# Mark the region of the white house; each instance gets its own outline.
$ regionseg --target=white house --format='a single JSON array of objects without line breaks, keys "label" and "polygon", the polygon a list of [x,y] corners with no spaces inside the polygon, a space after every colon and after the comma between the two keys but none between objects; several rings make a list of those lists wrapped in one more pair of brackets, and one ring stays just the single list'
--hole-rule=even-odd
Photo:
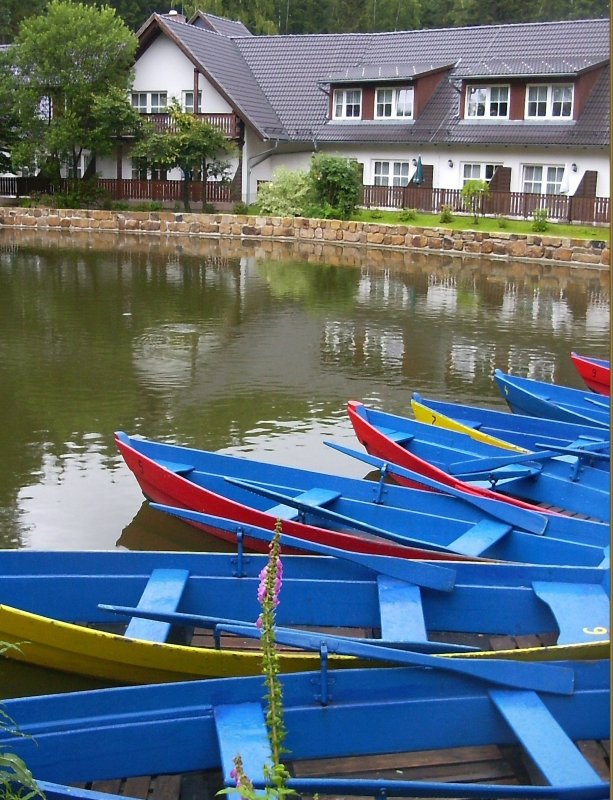
[{"label": "white house", "polygon": [[[605,19],[439,29],[383,33],[254,36],[240,23],[199,12],[189,21],[174,12],[164,15],[153,14],[138,32],[139,42],[131,102],[162,125],[170,98],[177,98],[183,107],[220,126],[239,147],[233,166],[237,196],[250,203],[255,199],[258,181],[270,180],[278,166],[307,170],[312,153],[321,150],[357,159],[362,166],[364,185],[399,187],[414,185],[417,160],[423,165],[422,186],[458,190],[469,177],[487,179],[493,191],[606,198],[610,196],[609,91],[609,21]],[[125,144],[114,156],[97,160],[96,170],[102,177],[142,177]]]}]

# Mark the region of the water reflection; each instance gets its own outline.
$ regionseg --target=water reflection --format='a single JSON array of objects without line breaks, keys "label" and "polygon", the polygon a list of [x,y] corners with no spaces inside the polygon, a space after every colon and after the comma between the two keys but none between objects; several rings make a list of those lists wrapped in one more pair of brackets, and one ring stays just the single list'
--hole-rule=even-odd
[{"label": "water reflection", "polygon": [[175,549],[198,547],[179,521],[153,519],[142,510],[142,497],[134,480],[119,458],[113,440],[114,429],[193,446],[359,476],[363,466],[325,448],[325,438],[356,446],[344,409],[348,399],[360,399],[394,413],[407,413],[412,389],[445,399],[504,407],[491,378],[494,368],[580,387],[568,351],[609,357],[609,277],[608,270],[318,244],[296,244],[145,236],[48,233],[0,230],[0,393],[2,464],[0,468],[0,547]]}]

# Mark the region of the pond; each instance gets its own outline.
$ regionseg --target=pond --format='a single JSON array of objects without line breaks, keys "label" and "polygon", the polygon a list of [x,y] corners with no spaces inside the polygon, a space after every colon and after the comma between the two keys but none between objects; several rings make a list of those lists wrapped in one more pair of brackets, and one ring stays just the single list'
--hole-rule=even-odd
[{"label": "pond", "polygon": [[492,378],[494,368],[582,388],[569,357],[570,350],[608,358],[610,297],[608,270],[399,251],[210,239],[26,232],[0,231],[0,409],[3,421],[0,478],[0,548],[204,550],[221,547],[182,523],[148,510],[136,482],[115,450],[114,430],[201,448],[363,477],[364,465],[326,447],[325,440],[357,446],[346,413],[347,400],[356,399],[393,413],[409,414],[411,393],[505,409]]},{"label": "pond", "polygon": [[[326,447],[326,439],[359,448],[345,412],[351,398],[393,413],[409,414],[411,393],[505,409],[492,378],[494,368],[583,388],[568,357],[571,350],[594,356],[609,357],[609,272],[599,269],[333,246],[84,234],[46,234],[0,229],[0,398],[2,457],[0,468],[0,548],[222,550],[228,547],[149,507],[114,446],[115,429],[180,444],[359,477],[366,475],[364,465]],[[95,682],[4,662],[1,697],[86,688]]]}]

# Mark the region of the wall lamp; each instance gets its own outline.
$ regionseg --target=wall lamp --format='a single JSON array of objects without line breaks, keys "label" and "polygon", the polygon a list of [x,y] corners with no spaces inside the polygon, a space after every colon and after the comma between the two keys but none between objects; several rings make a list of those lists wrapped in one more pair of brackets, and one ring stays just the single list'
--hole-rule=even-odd
[{"label": "wall lamp", "polygon": [[454,163],[452,159],[449,159],[448,161],[448,165],[451,169],[452,168]]},{"label": "wall lamp", "polygon": [[417,165],[417,159],[413,158],[412,161],[412,165],[415,166]]},{"label": "wall lamp", "polygon": [[577,164],[573,162],[571,165],[571,168],[573,172],[577,172]]}]

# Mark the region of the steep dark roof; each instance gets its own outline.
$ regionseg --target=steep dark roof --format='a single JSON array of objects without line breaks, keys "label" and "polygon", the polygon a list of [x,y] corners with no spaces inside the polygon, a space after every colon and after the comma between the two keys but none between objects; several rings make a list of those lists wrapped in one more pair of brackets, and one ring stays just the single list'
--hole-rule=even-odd
[{"label": "steep dark roof", "polygon": [[[609,59],[609,20],[603,19],[381,33],[262,37],[239,38],[234,41],[290,136],[299,138],[307,132],[322,141],[345,143],[376,141],[426,143],[430,142],[563,143],[598,145],[608,141],[607,111],[609,103],[588,103],[578,123],[538,125],[520,122],[488,124],[460,122],[458,118],[458,94],[452,84],[467,75],[494,75],[495,65],[500,77],[523,74],[520,70],[532,69],[531,75],[543,74],[545,61],[553,67],[544,74],[575,74]],[[454,65],[416,121],[399,123],[337,122],[326,120],[329,99],[324,91],[332,76],[340,81],[345,73],[349,82],[363,70],[368,75],[380,68],[384,70],[407,64],[420,65]],[[603,90],[608,84],[608,70],[603,70]]]},{"label": "steep dark roof", "polygon": [[248,36],[252,35],[248,28],[240,21],[229,19],[208,13],[208,12],[197,11],[190,19],[188,23],[198,27],[205,28],[229,37],[236,36]]},{"label": "steep dark roof", "polygon": [[[276,113],[235,44],[233,39],[225,35],[162,15],[153,15],[154,30],[166,33],[182,50],[223,95],[243,119],[254,127],[262,138],[287,138],[284,128]],[[149,33],[150,40],[156,34]]]},{"label": "steep dark roof", "polygon": [[[215,31],[156,15],[159,26],[173,37],[205,75],[210,78],[241,115],[264,139],[316,140],[339,143],[378,142],[442,143],[559,144],[597,146],[608,144],[609,70],[604,69],[578,121],[543,124],[522,121],[474,122],[458,119],[458,86],[461,79],[560,76],[574,76],[609,61],[609,19],[483,26],[384,33],[327,34],[274,36],[237,35],[233,22],[203,14]],[[449,71],[415,122],[337,122],[328,118],[330,83],[355,82],[408,78],[446,67]]]}]

